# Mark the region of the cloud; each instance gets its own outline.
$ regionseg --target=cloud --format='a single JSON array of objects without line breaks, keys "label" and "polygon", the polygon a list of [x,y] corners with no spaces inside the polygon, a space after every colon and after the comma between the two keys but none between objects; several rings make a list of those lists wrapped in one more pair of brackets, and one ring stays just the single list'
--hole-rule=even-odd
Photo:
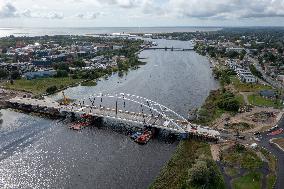
[{"label": "cloud", "polygon": [[114,5],[118,6],[122,8],[132,8],[137,7],[142,4],[140,3],[144,1],[142,0],[99,0],[97,1],[103,4],[112,5],[112,6]]},{"label": "cloud", "polygon": [[196,18],[224,18],[228,19],[233,18],[246,18],[269,17],[284,17],[284,1],[282,0],[222,0],[189,0],[169,0],[168,6],[168,10],[172,9],[174,14],[181,16]]},{"label": "cloud", "polygon": [[11,3],[7,3],[5,4],[0,4],[0,18],[4,18],[15,17],[19,16],[17,14],[17,10]]},{"label": "cloud", "polygon": [[63,19],[64,17],[63,13],[53,12],[48,12],[44,13],[38,12],[33,12],[29,9],[22,10],[22,11],[17,9],[14,5],[10,3],[8,3],[2,4],[4,3],[0,4],[0,19],[7,18],[17,17],[30,18],[34,18],[53,19]]},{"label": "cloud", "polygon": [[42,15],[41,18],[54,19],[63,19],[64,18],[64,14],[62,13],[53,12],[49,12],[49,13]]},{"label": "cloud", "polygon": [[75,16],[76,17],[82,19],[89,19],[90,20],[95,19],[102,14],[99,12],[88,12],[86,13],[80,13]]}]

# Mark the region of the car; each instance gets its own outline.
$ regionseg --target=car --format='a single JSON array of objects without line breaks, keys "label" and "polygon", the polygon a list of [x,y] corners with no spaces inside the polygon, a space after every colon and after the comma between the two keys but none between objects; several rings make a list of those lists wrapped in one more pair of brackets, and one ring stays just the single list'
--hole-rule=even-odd
[{"label": "car", "polygon": [[255,132],[254,135],[260,135],[260,132]]},{"label": "car", "polygon": [[241,135],[237,136],[238,139],[245,140],[245,136],[242,136]]}]

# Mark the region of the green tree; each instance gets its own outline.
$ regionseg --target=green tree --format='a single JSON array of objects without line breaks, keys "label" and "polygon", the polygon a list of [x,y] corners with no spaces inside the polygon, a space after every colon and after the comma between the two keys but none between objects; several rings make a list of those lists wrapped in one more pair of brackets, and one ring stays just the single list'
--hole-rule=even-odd
[{"label": "green tree", "polygon": [[0,78],[3,79],[8,77],[9,75],[8,71],[3,69],[0,69]]},{"label": "green tree", "polygon": [[201,158],[196,161],[196,163],[189,169],[188,174],[188,182],[189,186],[191,186],[197,189],[224,189],[224,181],[222,176],[220,172],[215,170],[218,170],[218,168],[213,160],[205,159]]},{"label": "green tree", "polygon": [[46,90],[46,91],[48,94],[52,94],[56,92],[58,90],[56,86],[50,86],[52,87],[48,87]]},{"label": "green tree", "polygon": [[56,73],[55,77],[68,77],[68,72],[65,70],[57,70],[57,75]]},{"label": "green tree", "polygon": [[20,75],[19,71],[13,71],[11,74],[11,79],[14,80],[19,79],[21,77],[21,73]]}]

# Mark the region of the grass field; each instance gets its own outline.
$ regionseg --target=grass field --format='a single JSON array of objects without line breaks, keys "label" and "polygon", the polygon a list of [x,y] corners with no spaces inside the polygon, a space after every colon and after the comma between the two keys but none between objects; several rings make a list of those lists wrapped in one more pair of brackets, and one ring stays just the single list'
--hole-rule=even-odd
[{"label": "grass field", "polygon": [[231,77],[232,85],[233,83],[234,88],[240,92],[256,92],[260,90],[272,89],[272,87],[270,86],[259,84],[252,84],[242,83],[236,76],[232,76],[234,77]]},{"label": "grass field", "polygon": [[66,78],[45,78],[30,80],[21,79],[19,80],[15,80],[13,85],[9,83],[8,83],[4,86],[9,89],[12,89],[25,91],[30,92],[36,95],[45,93],[47,88],[52,86],[56,86],[59,89],[63,88],[72,84],[78,83],[79,82],[83,80],[77,79],[73,79],[68,77]]},{"label": "grass field", "polygon": [[242,148],[238,149],[239,148],[235,147],[234,148],[223,154],[223,161],[231,165],[243,167],[242,168],[253,170],[252,169],[262,168],[263,163],[259,157],[251,150],[244,148]]},{"label": "grass field", "polygon": [[248,174],[234,180],[233,181],[232,183],[233,189],[260,189],[261,187],[261,181],[262,175],[261,173],[251,172],[252,173],[248,173]]},{"label": "grass field", "polygon": [[252,105],[264,107],[270,107],[279,108],[283,108],[283,106],[280,100],[274,100],[265,98],[255,94],[251,95],[249,95],[248,98],[249,103]]}]

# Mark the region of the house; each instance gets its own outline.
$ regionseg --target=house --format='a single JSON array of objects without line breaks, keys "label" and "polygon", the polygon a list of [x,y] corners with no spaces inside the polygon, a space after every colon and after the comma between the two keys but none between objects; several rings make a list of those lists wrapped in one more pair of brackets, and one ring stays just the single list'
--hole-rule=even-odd
[{"label": "house", "polygon": [[43,58],[39,60],[33,60],[32,63],[34,66],[39,67],[46,67],[44,68],[48,67],[51,67],[52,65],[52,61],[50,60],[45,59],[47,58]]},{"label": "house", "polygon": [[231,48],[226,48],[226,52],[233,51],[240,53],[244,50],[244,48],[240,48],[230,47]]},{"label": "house", "polygon": [[260,96],[261,96],[265,98],[269,98],[272,99],[276,98],[276,93],[272,90],[262,90],[259,92]]},{"label": "house", "polygon": [[242,82],[249,83],[256,83],[256,81],[257,81],[255,77],[251,75],[240,75],[240,79]]},{"label": "house", "polygon": [[284,83],[284,75],[278,75],[277,78],[277,80],[283,83]]}]

